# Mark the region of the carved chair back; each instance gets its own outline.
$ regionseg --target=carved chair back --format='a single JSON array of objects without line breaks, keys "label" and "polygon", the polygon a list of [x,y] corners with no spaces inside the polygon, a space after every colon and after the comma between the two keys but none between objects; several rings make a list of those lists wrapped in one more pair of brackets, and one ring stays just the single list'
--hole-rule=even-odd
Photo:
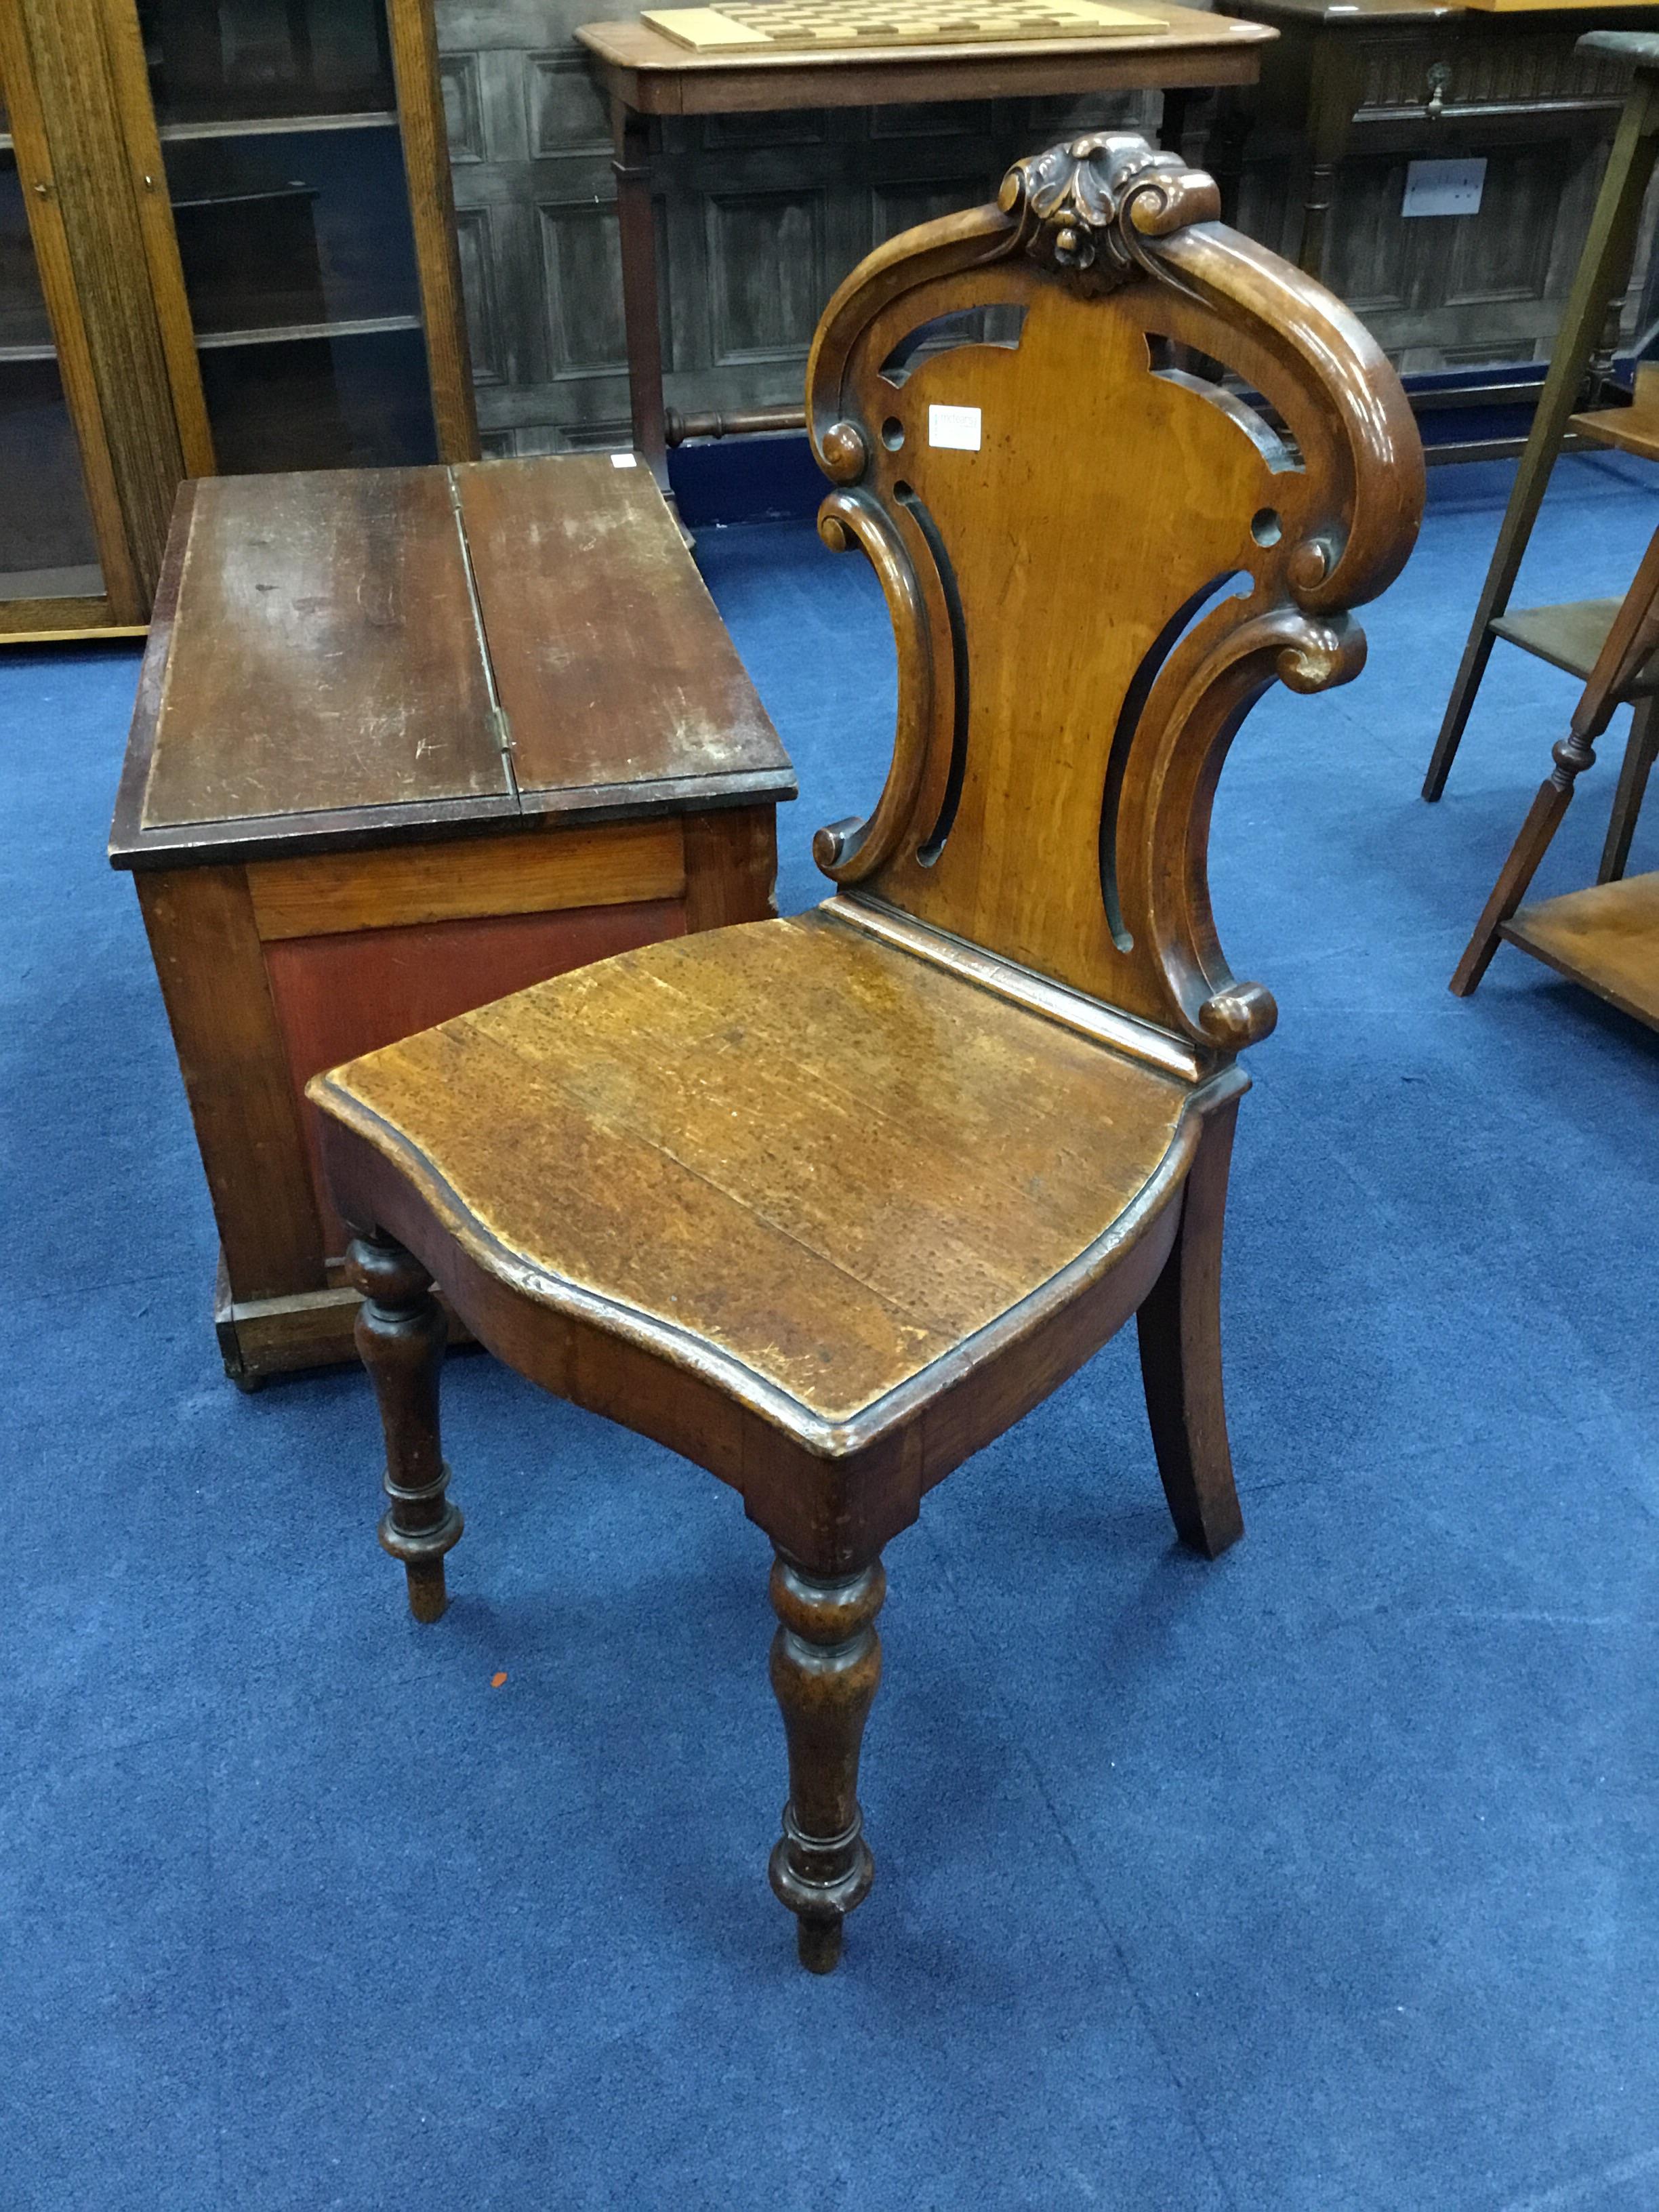
[{"label": "carved chair back", "polygon": [[826,309],[808,367],[809,419],[817,459],[836,486],[818,517],[826,544],[862,548],[881,578],[896,635],[899,701],[894,761],[872,814],[819,832],[816,856],[836,884],[1180,1036],[1208,1064],[1266,1035],[1275,1016],[1269,994],[1230,976],[1211,918],[1206,867],[1211,799],[1232,734],[1274,678],[1303,692],[1348,681],[1364,664],[1364,635],[1345,612],[1389,583],[1413,544],[1425,492],[1420,442],[1397,378],[1361,324],[1316,282],[1220,222],[1213,181],[1127,133],[1084,138],[1014,166],[996,204],[914,229],[865,260]]}]

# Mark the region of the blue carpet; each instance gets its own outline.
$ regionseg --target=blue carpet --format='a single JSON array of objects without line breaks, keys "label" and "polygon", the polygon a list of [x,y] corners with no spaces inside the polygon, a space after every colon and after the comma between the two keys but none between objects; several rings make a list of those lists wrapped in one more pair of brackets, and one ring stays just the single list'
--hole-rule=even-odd
[{"label": "blue carpet", "polygon": [[[21,2209],[683,2207],[716,2212],[961,2212],[961,2208],[1647,2209],[1659,2203],[1659,1632],[1652,1269],[1659,1041],[1507,949],[1468,1005],[1444,984],[1571,702],[1572,684],[1502,647],[1443,805],[1415,795],[1503,504],[1504,469],[1443,471],[1415,562],[1368,623],[1370,668],[1349,691],[1265,702],[1236,748],[1215,820],[1215,902],[1235,968],[1274,989],[1282,1013],[1240,1119],[1226,1284],[1230,1397],[1247,1540],[1214,1567],[1173,1548],[1126,1338],[945,1486],[890,1553],[886,1682],[869,1731],[865,1800],[880,1871],[835,1978],[805,1978],[763,1875],[784,1778],[766,1674],[765,1543],[706,1474],[471,1358],[450,1364],[448,1441],[469,1524],[444,1625],[417,1631],[374,1538],[377,1435],[365,1384],[343,1371],[240,1397],[220,1376],[208,1316],[215,1240],[132,889],[101,860],[137,662],[116,649],[3,656],[3,1211],[9,1252],[0,1910],[0,2206]],[[869,573],[787,525],[705,533],[702,564],[800,771],[804,799],[782,823],[786,908],[817,896],[810,830],[869,803],[885,763],[893,657]],[[1655,520],[1650,477],[1582,459],[1560,468],[1521,599],[1621,590]],[[1623,730],[1618,726],[1547,865],[1556,887],[1591,880]],[[1659,866],[1651,820],[1632,865]]]}]

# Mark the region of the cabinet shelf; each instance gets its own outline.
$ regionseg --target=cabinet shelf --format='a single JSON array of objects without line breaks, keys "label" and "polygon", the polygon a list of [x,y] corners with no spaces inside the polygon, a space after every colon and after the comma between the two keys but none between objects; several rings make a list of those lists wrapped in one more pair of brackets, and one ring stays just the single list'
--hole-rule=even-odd
[{"label": "cabinet shelf", "polygon": [[410,313],[281,325],[197,334],[198,350],[219,350],[326,339],[356,337],[418,331],[422,326],[419,317]]},{"label": "cabinet shelf", "polygon": [[394,111],[375,109],[241,118],[227,118],[165,123],[158,126],[158,136],[163,143],[242,137],[397,128],[398,118]]},{"label": "cabinet shelf", "polygon": [[61,600],[99,598],[104,589],[101,571],[95,563],[36,569],[0,571],[0,600]]}]

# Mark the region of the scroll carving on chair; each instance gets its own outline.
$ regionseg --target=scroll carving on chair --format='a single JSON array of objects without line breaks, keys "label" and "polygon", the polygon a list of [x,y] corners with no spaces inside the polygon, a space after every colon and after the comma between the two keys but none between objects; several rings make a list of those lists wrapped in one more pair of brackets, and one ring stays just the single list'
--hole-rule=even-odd
[{"label": "scroll carving on chair", "polygon": [[1211,180],[1127,134],[1103,134],[1016,164],[997,203],[913,230],[865,260],[828,306],[808,365],[809,421],[830,489],[818,524],[826,545],[868,557],[884,588],[898,646],[898,719],[888,781],[866,817],[820,830],[813,848],[835,890],[814,912],[653,946],[538,987],[318,1079],[329,1170],[368,1305],[359,1339],[386,1419],[389,1549],[405,1561],[421,1618],[442,1611],[444,1552],[459,1534],[437,1437],[434,1280],[477,1338],[536,1382],[669,1444],[734,1486],[775,1548],[773,1679],[788,1740],[790,1794],[771,1874],[811,1968],[828,1970],[873,1871],[856,1796],[860,1737],[878,1679],[884,1547],[916,1517],[925,1492],[1047,1395],[1134,1315],[1157,1464],[1179,1537],[1212,1557],[1241,1533],[1221,1389],[1219,1250],[1242,1049],[1273,1026],[1272,996],[1229,972],[1211,915],[1206,863],[1212,793],[1233,734],[1269,684],[1316,692],[1358,672],[1364,645],[1346,610],[1388,585],[1413,544],[1423,500],[1421,451],[1397,380],[1360,324],[1314,282],[1218,222]]}]

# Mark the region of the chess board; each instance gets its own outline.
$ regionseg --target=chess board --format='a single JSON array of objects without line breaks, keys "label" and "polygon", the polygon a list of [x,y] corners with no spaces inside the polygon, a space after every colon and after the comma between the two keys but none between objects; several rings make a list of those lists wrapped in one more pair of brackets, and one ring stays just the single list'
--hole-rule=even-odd
[{"label": "chess board", "polygon": [[645,9],[641,20],[682,46],[700,52],[802,50],[915,45],[939,46],[1118,36],[1165,29],[1165,20],[1092,0],[725,0],[718,6]]}]

